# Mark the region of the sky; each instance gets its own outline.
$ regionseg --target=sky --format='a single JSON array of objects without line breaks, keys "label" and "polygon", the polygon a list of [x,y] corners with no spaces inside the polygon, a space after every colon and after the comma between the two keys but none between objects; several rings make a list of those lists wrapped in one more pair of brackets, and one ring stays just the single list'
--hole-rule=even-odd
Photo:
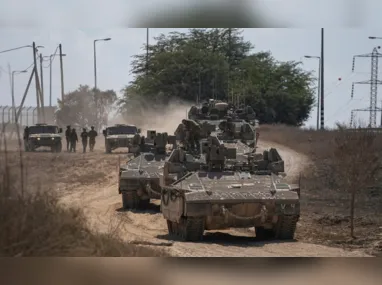
[{"label": "sky", "polygon": [[[139,2],[116,0],[109,0],[106,6],[104,1],[89,0],[79,1],[52,1],[0,0],[0,51],[30,44],[34,42],[45,47],[38,50],[45,56],[52,54],[60,43],[66,56],[63,61],[65,92],[74,91],[80,84],[94,86],[93,40],[111,37],[111,41],[97,43],[97,81],[99,89],[113,89],[118,92],[131,81],[130,64],[133,55],[141,52],[146,39],[146,28],[133,28],[139,25],[140,18],[154,15],[154,11],[164,10],[164,17],[171,11],[162,9],[176,6],[174,1],[167,1],[169,6],[159,5],[157,0],[145,1],[145,6]],[[243,28],[244,39],[252,42],[255,46],[253,52],[268,51],[279,61],[302,61],[304,69],[318,72],[318,59],[305,59],[304,55],[320,56],[321,26],[325,27],[325,89],[325,126],[332,127],[337,121],[349,123],[351,109],[368,108],[370,104],[370,85],[356,85],[352,101],[351,92],[352,82],[370,80],[370,58],[356,58],[355,72],[352,73],[352,61],[354,55],[371,53],[373,48],[382,44],[382,40],[369,40],[368,36],[382,36],[382,23],[379,23],[377,10],[381,11],[382,2],[372,1],[365,1],[363,6],[357,4],[357,1],[308,1],[292,0],[288,1],[269,0],[243,5],[250,11],[261,12],[273,28]],[[12,70],[24,70],[32,64],[33,60],[31,47],[0,54],[0,106],[11,105],[10,86],[8,71],[8,63]],[[58,56],[52,64],[52,100],[54,105],[60,95],[60,73]],[[16,105],[20,104],[30,73],[15,75],[15,89]],[[186,31],[186,28],[150,28],[150,43],[154,43],[153,37],[173,31]],[[45,61],[44,73],[45,106],[49,103],[49,62]],[[35,85],[33,80],[25,104],[30,107],[36,105]],[[314,108],[311,116],[305,125],[316,127],[317,112]],[[358,113],[357,118],[368,121],[368,112]],[[379,91],[378,106],[381,106],[382,98]],[[184,2],[178,1],[176,5],[186,7]],[[39,7],[47,7],[44,14]],[[198,11],[195,7],[186,11]],[[302,13],[304,9],[311,12]],[[377,122],[381,120],[378,113]],[[288,26],[293,28],[277,28]],[[219,1],[206,1],[214,3]]]}]

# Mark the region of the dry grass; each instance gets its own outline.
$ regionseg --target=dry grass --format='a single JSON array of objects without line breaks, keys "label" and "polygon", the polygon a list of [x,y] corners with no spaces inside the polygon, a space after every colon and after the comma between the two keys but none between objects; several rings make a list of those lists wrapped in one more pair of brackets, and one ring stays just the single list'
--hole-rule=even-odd
[{"label": "dry grass", "polygon": [[[298,128],[279,125],[270,126],[265,125],[260,127],[260,140],[269,141],[284,145],[290,148],[307,155],[314,163],[313,167],[304,171],[301,182],[302,194],[302,217],[297,232],[297,238],[304,241],[333,245],[348,248],[364,249],[369,253],[376,255],[382,255],[382,198],[381,179],[376,179],[373,187],[360,190],[356,197],[355,210],[355,234],[357,238],[353,239],[349,237],[350,217],[350,194],[341,190],[340,186],[347,183],[342,183],[348,177],[341,177],[342,171],[338,171],[339,166],[346,167],[346,163],[341,163],[335,158],[335,154],[338,149],[335,139],[343,135],[343,131],[325,131],[303,130]],[[372,151],[379,155],[379,163],[382,163],[382,133],[377,135],[373,144],[369,150],[358,150],[362,151]],[[358,173],[362,173],[362,169],[368,166],[363,162],[353,161],[351,162],[359,165]],[[356,156],[348,153],[347,158]],[[353,144],[349,139],[346,144]],[[354,145],[348,149],[355,149]]]},{"label": "dry grass", "polygon": [[[96,183],[105,178],[98,170],[104,167],[111,167],[115,162],[110,160],[100,161],[81,159],[81,155],[51,155],[50,153],[30,154],[21,153],[17,151],[6,151],[3,139],[0,149],[0,256],[168,256],[164,251],[125,243],[120,237],[118,230],[113,226],[111,231],[103,234],[92,231],[81,209],[63,207],[59,202],[59,197],[67,191],[72,190],[76,184]],[[71,172],[70,169],[89,169],[89,165],[95,168],[92,177]],[[20,166],[23,166],[23,175],[21,175]]]}]

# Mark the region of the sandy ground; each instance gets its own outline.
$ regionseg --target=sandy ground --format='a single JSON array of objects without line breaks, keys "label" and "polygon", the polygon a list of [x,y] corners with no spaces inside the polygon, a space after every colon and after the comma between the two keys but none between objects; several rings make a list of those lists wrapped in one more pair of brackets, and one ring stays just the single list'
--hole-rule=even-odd
[{"label": "sandy ground", "polygon": [[[228,230],[216,232],[205,232],[205,241],[196,243],[172,241],[167,238],[167,228],[166,223],[159,210],[159,201],[152,201],[152,210],[145,212],[121,211],[122,204],[121,197],[118,193],[117,185],[117,171],[118,155],[121,160],[127,159],[126,155],[115,153],[108,155],[102,152],[103,143],[97,143],[97,152],[81,155],[85,159],[98,167],[90,168],[82,168],[80,172],[93,171],[102,174],[104,178],[93,183],[62,186],[67,191],[63,191],[62,202],[69,205],[75,205],[83,208],[92,226],[103,233],[118,227],[124,239],[128,242],[150,246],[165,246],[173,256],[218,257],[247,257],[260,256],[264,257],[283,256],[335,257],[350,256],[368,256],[364,253],[356,251],[351,252],[336,248],[313,244],[303,243],[297,241],[287,242],[254,242],[254,233],[235,230]],[[285,161],[288,181],[295,182],[300,171],[309,164],[306,157],[282,146],[271,144],[277,148]],[[115,167],[102,166],[106,160],[115,162]],[[259,150],[270,147],[269,143],[261,142]]]}]

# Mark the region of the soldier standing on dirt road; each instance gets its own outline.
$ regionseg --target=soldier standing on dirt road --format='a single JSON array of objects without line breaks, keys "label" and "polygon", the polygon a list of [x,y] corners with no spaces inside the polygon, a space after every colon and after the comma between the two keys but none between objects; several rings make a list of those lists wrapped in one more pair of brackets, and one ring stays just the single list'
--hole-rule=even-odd
[{"label": "soldier standing on dirt road", "polygon": [[83,128],[83,132],[81,134],[83,149],[83,153],[86,153],[86,150],[88,142],[88,131],[87,133],[86,128]]},{"label": "soldier standing on dirt road", "polygon": [[88,134],[89,140],[89,147],[91,152],[93,152],[95,144],[95,138],[98,134],[97,133],[94,129],[94,126],[91,126],[91,129]]},{"label": "soldier standing on dirt road", "polygon": [[78,141],[78,137],[75,129],[72,129],[72,130],[70,134],[70,152],[76,152],[76,144]]},{"label": "soldier standing on dirt road", "polygon": [[66,140],[67,146],[67,150],[69,153],[70,149],[70,140],[71,130],[70,125],[68,125],[66,130],[65,133]]}]

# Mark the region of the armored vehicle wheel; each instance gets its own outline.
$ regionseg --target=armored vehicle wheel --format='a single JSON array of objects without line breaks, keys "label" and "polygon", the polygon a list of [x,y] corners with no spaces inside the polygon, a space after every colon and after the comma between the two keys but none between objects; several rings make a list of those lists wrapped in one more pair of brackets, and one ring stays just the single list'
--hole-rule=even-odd
[{"label": "armored vehicle wheel", "polygon": [[129,193],[122,193],[122,200],[123,208],[126,209],[141,209],[143,210],[148,208],[150,201],[149,199],[141,200],[137,194],[136,192],[131,192]]},{"label": "armored vehicle wheel", "polygon": [[182,219],[181,217],[180,223],[178,223],[167,220],[168,231],[170,236],[173,236],[178,237],[185,241],[199,241],[203,239],[203,235],[205,226],[204,222],[204,218],[187,217],[183,217]]},{"label": "armored vehicle wheel", "polygon": [[263,227],[255,227],[256,239],[261,240],[266,240],[274,238],[275,235],[273,230],[271,229],[266,229]]},{"label": "armored vehicle wheel", "polygon": [[58,153],[62,151],[62,144],[60,143],[51,147],[51,152],[56,152]]},{"label": "armored vehicle wheel", "polygon": [[62,143],[59,143],[56,148],[56,152],[60,153],[62,150]]},{"label": "armored vehicle wheel", "polygon": [[296,228],[299,216],[293,215],[285,215],[279,217],[279,220],[276,226],[275,231],[275,238],[280,239],[294,239],[294,235]]},{"label": "armored vehicle wheel", "polygon": [[106,143],[105,148],[106,153],[111,153],[112,152],[111,148],[109,144],[107,144]]}]

